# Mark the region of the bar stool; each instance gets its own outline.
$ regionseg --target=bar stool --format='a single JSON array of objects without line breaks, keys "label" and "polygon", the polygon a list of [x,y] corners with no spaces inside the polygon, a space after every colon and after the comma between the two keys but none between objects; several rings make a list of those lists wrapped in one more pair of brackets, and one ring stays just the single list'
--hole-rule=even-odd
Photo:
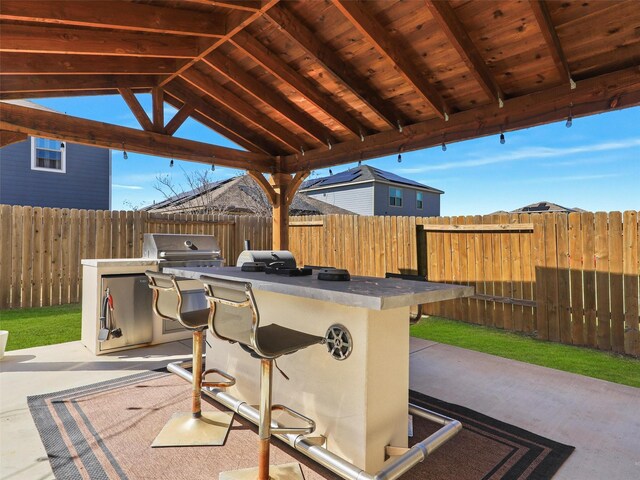
[{"label": "bar stool", "polygon": [[[263,480],[304,478],[298,464],[291,464],[269,467],[269,450],[271,433],[311,434],[315,429],[314,421],[282,405],[272,405],[272,365],[279,356],[290,354],[307,347],[324,342],[324,337],[312,335],[275,324],[260,326],[260,316],[250,283],[203,276],[199,279],[205,285],[205,295],[209,301],[210,307],[209,327],[213,334],[221,339],[236,342],[246,351],[261,361],[260,393],[259,450],[259,460],[257,468],[220,473],[219,480],[240,479]],[[281,410],[308,425],[303,427],[274,427],[271,423],[271,410]]]},{"label": "bar stool", "polygon": [[[226,373],[213,368],[202,373],[202,348],[203,332],[208,326],[209,309],[188,308],[185,295],[189,290],[193,291],[194,283],[200,288],[199,282],[183,278],[177,278],[173,275],[150,271],[146,271],[150,287],[153,291],[153,311],[162,318],[177,321],[192,332],[193,337],[192,376],[192,412],[178,412],[173,415],[152,443],[152,447],[187,446],[208,446],[223,445],[233,418],[233,412],[201,412],[201,387],[229,387],[235,385],[235,379]],[[226,380],[219,382],[206,382],[205,377],[210,374],[218,374]],[[202,295],[202,289],[196,288],[197,295]]]}]

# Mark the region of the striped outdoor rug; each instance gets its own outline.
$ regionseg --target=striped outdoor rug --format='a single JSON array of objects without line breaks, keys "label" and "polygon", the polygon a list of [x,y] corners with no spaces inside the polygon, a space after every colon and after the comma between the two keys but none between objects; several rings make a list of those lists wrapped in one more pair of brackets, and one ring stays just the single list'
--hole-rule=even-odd
[{"label": "striped outdoor rug", "polygon": [[[54,393],[29,397],[28,404],[48,455],[55,476],[60,480],[138,479],[169,480],[218,479],[218,472],[256,466],[257,460],[257,428],[237,415],[224,447],[199,447],[151,449],[150,444],[169,417],[177,411],[190,409],[189,384],[175,375],[161,372],[148,372],[110,381]],[[403,480],[444,479],[458,480],[499,479],[549,479],[553,475],[574,449],[459,406],[446,403],[419,393],[410,392],[412,403],[460,420],[465,428],[446,445],[402,477]],[[339,478],[279,441],[273,440],[271,464],[301,462],[306,480]],[[414,441],[420,441],[439,427],[425,420],[414,418]],[[205,396],[204,409],[218,409],[216,402],[209,403]]]}]

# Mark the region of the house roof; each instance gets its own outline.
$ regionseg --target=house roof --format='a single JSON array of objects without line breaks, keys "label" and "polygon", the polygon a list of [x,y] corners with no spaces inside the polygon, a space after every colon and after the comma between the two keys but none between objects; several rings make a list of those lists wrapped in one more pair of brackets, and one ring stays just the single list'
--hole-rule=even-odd
[{"label": "house roof", "polygon": [[533,203],[511,211],[510,213],[564,213],[583,212],[584,210],[576,208],[570,208],[564,207],[554,203],[543,201],[541,202]]},{"label": "house roof", "polygon": [[444,191],[422,184],[410,179],[405,178],[391,172],[389,172],[366,165],[362,165],[348,170],[324,177],[308,180],[303,183],[300,189],[302,191],[310,191],[322,188],[330,187],[334,187],[366,182],[378,182],[408,186],[429,191],[434,193],[443,194]]},{"label": "house roof", "polygon": [[[158,213],[194,213],[214,210],[221,213],[252,214],[271,214],[271,207],[266,196],[260,187],[247,174],[233,178],[209,183],[170,197],[160,202],[146,206],[142,210]],[[316,199],[310,198],[298,192],[294,197],[290,207],[290,215],[354,214],[354,213]]]},{"label": "house roof", "polygon": [[14,100],[1,100],[0,102],[15,105],[22,107],[30,108],[48,112],[59,113],[55,110],[49,108],[45,106],[27,100],[19,99]]}]

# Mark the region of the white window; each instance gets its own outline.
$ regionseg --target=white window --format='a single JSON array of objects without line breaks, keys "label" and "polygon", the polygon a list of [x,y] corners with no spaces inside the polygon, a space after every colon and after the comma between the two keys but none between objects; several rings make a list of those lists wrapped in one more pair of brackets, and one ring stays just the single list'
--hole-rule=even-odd
[{"label": "white window", "polygon": [[421,192],[417,192],[416,195],[416,208],[419,209],[423,209],[423,193]]},{"label": "white window", "polygon": [[392,206],[402,207],[402,189],[393,187],[389,187],[389,205]]},{"label": "white window", "polygon": [[47,139],[43,138],[32,137],[31,142],[31,169],[36,170],[60,173],[66,173],[66,147],[65,143],[58,140]]}]

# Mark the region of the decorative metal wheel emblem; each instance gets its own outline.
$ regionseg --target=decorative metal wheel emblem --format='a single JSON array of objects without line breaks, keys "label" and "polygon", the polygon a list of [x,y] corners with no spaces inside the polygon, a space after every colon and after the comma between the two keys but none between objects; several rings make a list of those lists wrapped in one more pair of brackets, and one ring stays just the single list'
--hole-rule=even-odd
[{"label": "decorative metal wheel emblem", "polygon": [[351,354],[353,346],[352,343],[352,338],[348,330],[343,325],[337,324],[333,324],[327,331],[325,335],[325,341],[328,351],[333,358],[340,361],[345,360]]}]

